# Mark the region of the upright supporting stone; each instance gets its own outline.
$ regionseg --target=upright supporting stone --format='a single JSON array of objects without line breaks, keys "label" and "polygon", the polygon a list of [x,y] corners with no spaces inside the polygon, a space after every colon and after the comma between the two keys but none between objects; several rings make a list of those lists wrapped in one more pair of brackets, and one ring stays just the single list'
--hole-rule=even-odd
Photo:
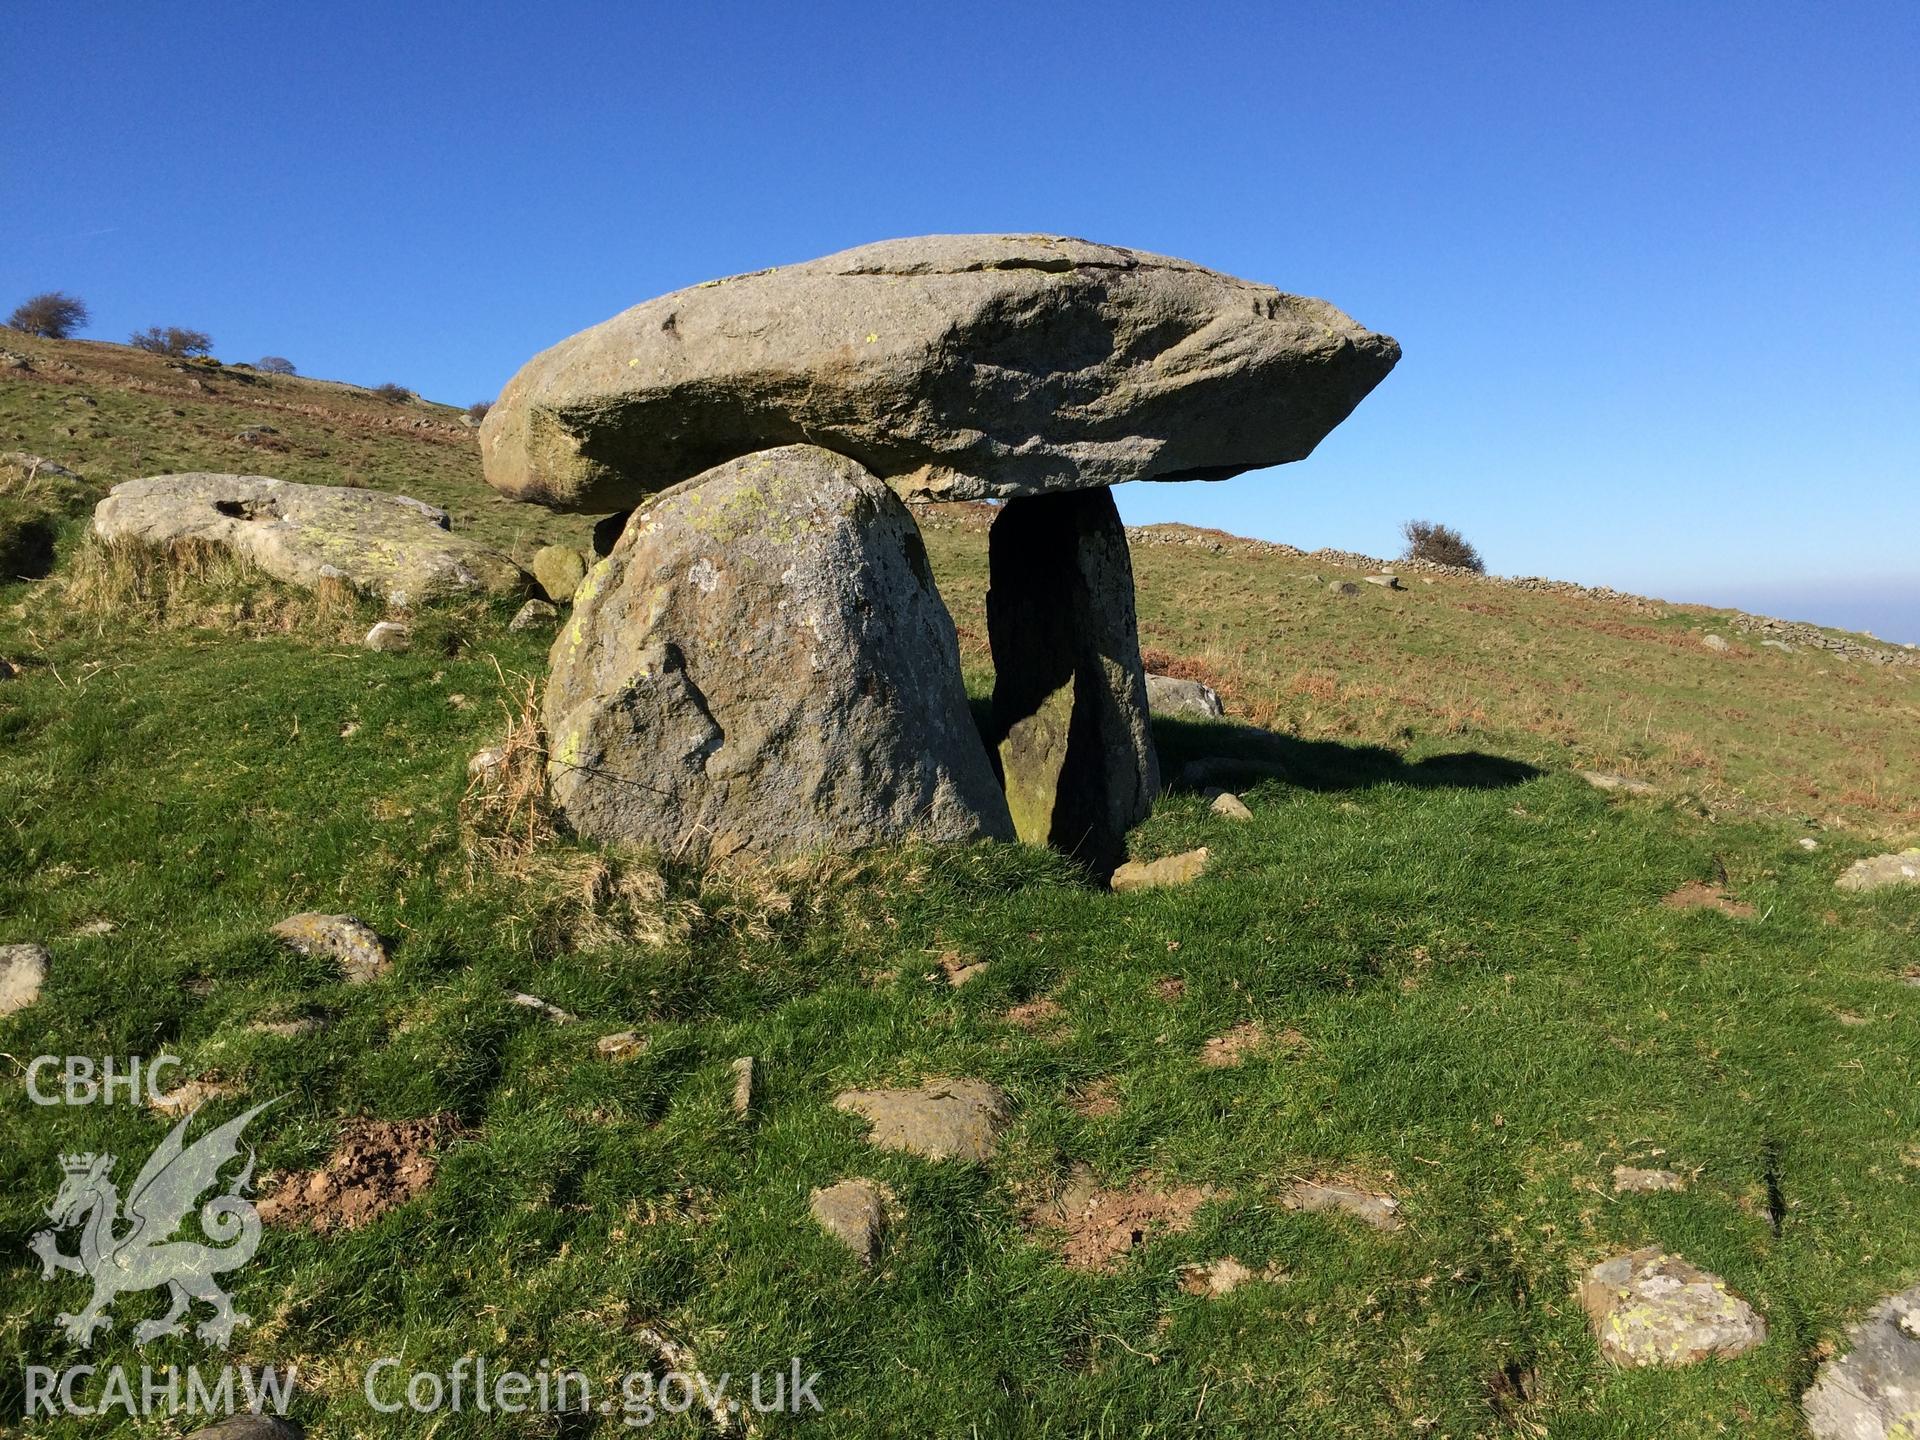
[{"label": "upright supporting stone", "polygon": [[1017,834],[1030,843],[1051,844],[1083,860],[1104,877],[1125,857],[1125,832],[1148,814],[1160,782],[1150,730],[1145,677],[1138,642],[1132,573],[1123,525],[1108,489],[1011,499],[1004,504],[990,531],[989,637],[996,670],[991,740]]}]

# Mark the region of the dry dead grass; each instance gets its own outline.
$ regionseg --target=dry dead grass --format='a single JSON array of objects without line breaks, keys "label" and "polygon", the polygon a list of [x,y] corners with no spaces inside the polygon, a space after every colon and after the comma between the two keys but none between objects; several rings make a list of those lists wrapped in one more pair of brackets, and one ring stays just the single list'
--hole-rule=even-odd
[{"label": "dry dead grass", "polygon": [[326,643],[351,643],[358,638],[364,602],[347,582],[329,578],[310,591],[282,585],[241,557],[202,541],[185,541],[163,548],[88,536],[81,542],[55,582],[57,602],[68,614],[92,618],[105,631],[108,622],[135,621],[154,629],[225,629],[254,635],[299,633]]}]

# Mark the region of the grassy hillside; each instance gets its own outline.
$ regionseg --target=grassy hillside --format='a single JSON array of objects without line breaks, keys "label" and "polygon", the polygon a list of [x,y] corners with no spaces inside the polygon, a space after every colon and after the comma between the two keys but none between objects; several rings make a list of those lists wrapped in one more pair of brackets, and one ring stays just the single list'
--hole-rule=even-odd
[{"label": "grassy hillside", "polygon": [[[1185,889],[1100,893],[1047,852],[993,845],[730,873],[568,844],[468,783],[466,759],[521,715],[545,647],[482,605],[423,615],[411,654],[371,654],[351,642],[378,614],[340,598],[297,596],[233,566],[112,568],[83,540],[83,517],[17,482],[6,498],[50,527],[51,572],[1,587],[0,830],[0,942],[44,941],[54,956],[44,998],[0,1022],[5,1056],[179,1054],[220,1117],[284,1096],[256,1136],[264,1191],[325,1163],[351,1122],[433,1119],[431,1184],[363,1228],[274,1228],[235,1282],[238,1360],[298,1366],[297,1414],[316,1436],[629,1434],[622,1415],[375,1414],[360,1385],[377,1357],[444,1372],[464,1353],[532,1371],[543,1357],[603,1381],[678,1356],[739,1377],[803,1358],[826,1415],[754,1422],[758,1435],[1794,1436],[1799,1392],[1869,1302],[1920,1279],[1919,891],[1847,896],[1832,881],[1851,859],[1920,838],[1920,670],[1757,648],[1710,612],[1442,578],[1336,596],[1352,568],[1185,532],[1135,545],[1144,641],[1221,688],[1239,725],[1159,724],[1167,764],[1240,754],[1252,821],[1235,824],[1176,787],[1132,838],[1139,856],[1210,846],[1210,873]],[[587,527],[492,498],[459,413],[348,389],[4,336],[32,369],[0,369],[0,447],[46,455],[95,481],[210,467],[405,490],[518,555]],[[85,1297],[76,1276],[45,1284],[28,1248],[71,1150],[115,1151],[124,1181],[173,1122],[137,1108],[39,1109],[16,1080],[0,1091],[0,1342],[35,1365],[218,1363],[195,1341],[131,1342],[158,1296],[123,1297],[116,1329],[81,1357],[52,1324]],[[1771,1325],[1759,1351],[1678,1371],[1616,1371],[1600,1360],[1573,1293],[1594,1260],[1656,1242],[1723,1276]],[[872,1147],[835,1092],[941,1076],[982,1077],[1008,1091],[1013,1119],[990,1164],[932,1163]],[[1107,1268],[1082,1266],[1043,1212],[1076,1172],[1164,1214]],[[266,927],[302,909],[361,915],[391,946],[393,971],[365,986],[274,944]],[[808,1218],[808,1191],[851,1175],[886,1181],[899,1205],[875,1268],[864,1271]],[[982,689],[984,549],[975,513],[929,516],[928,540]],[[1392,1233],[1282,1203],[1299,1178],[1341,1180],[1396,1197],[1406,1225]],[[1688,1177],[1684,1193],[1614,1194],[1615,1164],[1663,1165]],[[1192,1294],[1180,1268],[1233,1256],[1254,1276],[1227,1295]],[[26,1433],[172,1435],[188,1426],[73,1418]],[[1649,799],[1600,794],[1571,770],[1629,769],[1662,787]],[[754,1055],[760,1082],[749,1114],[732,1111],[730,1061]],[[0,1412],[19,1414],[23,1378],[0,1369]],[[693,1415],[657,1419],[665,1434],[717,1433]],[[630,1030],[636,1054],[609,1060],[596,1042]],[[1208,1042],[1231,1034],[1245,1053],[1221,1067]]]}]

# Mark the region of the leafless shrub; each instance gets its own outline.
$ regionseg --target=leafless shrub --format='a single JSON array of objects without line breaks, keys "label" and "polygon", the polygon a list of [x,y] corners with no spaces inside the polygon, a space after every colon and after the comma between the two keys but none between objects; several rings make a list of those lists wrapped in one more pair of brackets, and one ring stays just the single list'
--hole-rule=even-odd
[{"label": "leafless shrub", "polygon": [[36,294],[20,304],[12,313],[7,322],[10,328],[43,338],[66,339],[77,329],[88,323],[89,311],[83,300],[60,291]]},{"label": "leafless shrub", "polygon": [[191,358],[210,354],[213,344],[211,336],[205,332],[179,327],[152,326],[131,335],[128,342],[133,348],[174,358]]},{"label": "leafless shrub", "polygon": [[1407,542],[1405,558],[1461,568],[1483,574],[1486,566],[1481,556],[1459,531],[1441,523],[1424,520],[1410,520],[1403,525],[1402,532]]}]

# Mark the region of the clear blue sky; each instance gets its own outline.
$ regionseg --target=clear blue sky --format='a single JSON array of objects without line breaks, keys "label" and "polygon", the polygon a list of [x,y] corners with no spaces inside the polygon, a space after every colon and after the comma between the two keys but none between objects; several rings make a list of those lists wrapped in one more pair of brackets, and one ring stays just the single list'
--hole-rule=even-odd
[{"label": "clear blue sky", "polygon": [[1180,519],[1298,543],[1394,553],[1399,521],[1423,514],[1459,525],[1501,572],[1550,574],[1684,598],[1753,603],[1764,594],[1861,594],[1890,604],[1882,630],[1920,629],[1920,4],[1146,5],[781,4],[160,6],[11,3],[0,14],[10,82],[0,93],[0,300],[55,286],[84,295],[103,339],[155,322],[208,329],[227,360],[282,353],[313,375],[402,383],[452,403],[488,396],[533,352],[636,301],[691,282],[907,233],[1053,230],[1177,255],[1334,302],[1404,344],[1402,365],[1307,462],[1222,483],[1122,487],[1129,520]]}]

